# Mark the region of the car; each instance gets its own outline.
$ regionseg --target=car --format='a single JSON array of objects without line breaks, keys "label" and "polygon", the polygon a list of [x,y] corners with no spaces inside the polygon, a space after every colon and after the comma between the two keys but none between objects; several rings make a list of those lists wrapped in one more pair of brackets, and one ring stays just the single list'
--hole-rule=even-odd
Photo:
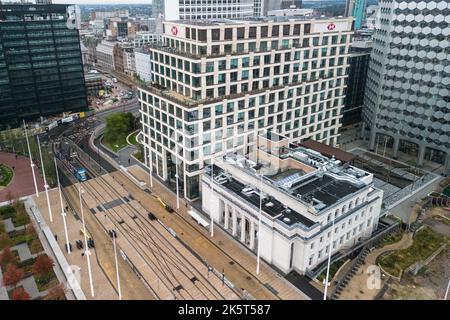
[{"label": "car", "polygon": [[89,238],[88,243],[89,248],[95,248],[95,246],[94,242],[92,238]]},{"label": "car", "polygon": [[82,249],[83,248],[83,244],[81,240],[77,240],[76,243],[76,245],[78,249]]},{"label": "car", "polygon": [[150,211],[148,214],[148,218],[151,220],[157,220],[156,216],[152,213]]},{"label": "car", "polygon": [[72,246],[70,242],[69,245],[69,246],[66,245],[68,244],[65,244],[65,247],[67,253],[68,251],[68,246],[71,252],[72,252]]},{"label": "car", "polygon": [[167,205],[165,207],[166,211],[170,213],[174,212],[173,208],[171,206]]},{"label": "car", "polygon": [[109,232],[108,232],[111,238],[117,238],[117,235],[115,231],[113,230],[109,230]]}]

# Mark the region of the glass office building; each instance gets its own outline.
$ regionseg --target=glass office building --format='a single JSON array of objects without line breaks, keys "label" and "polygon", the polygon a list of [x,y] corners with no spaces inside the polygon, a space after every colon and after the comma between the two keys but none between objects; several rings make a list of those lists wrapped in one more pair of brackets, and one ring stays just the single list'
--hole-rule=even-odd
[{"label": "glass office building", "polygon": [[67,5],[53,4],[36,5],[32,4],[8,4],[0,6],[0,127],[13,126],[19,125],[22,120],[34,120],[42,116],[47,116],[66,112],[87,110],[87,100],[78,30],[74,28],[68,22]]}]

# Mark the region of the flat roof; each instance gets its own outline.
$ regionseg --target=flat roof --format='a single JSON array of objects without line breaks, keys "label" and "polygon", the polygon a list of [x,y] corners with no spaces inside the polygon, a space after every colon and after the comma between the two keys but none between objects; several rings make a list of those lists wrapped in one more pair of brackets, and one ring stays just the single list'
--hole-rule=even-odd
[{"label": "flat roof", "polygon": [[184,20],[166,21],[163,23],[175,23],[187,25],[198,26],[205,26],[232,25],[236,25],[248,23],[253,24],[260,24],[268,22],[273,22],[284,23],[294,21],[302,22],[306,21],[319,20],[346,20],[350,17],[333,17],[311,16],[269,16],[267,17],[262,17],[258,18],[254,17],[246,18],[220,19],[191,20]]},{"label": "flat roof", "polygon": [[[288,208],[282,203],[271,196],[268,195],[262,199],[262,210],[271,217],[281,221],[288,225],[292,225],[298,223],[302,224],[308,228],[309,228],[315,224],[315,222],[309,219],[298,212],[295,211]],[[241,198],[249,202],[259,209],[260,204],[260,199],[259,190],[255,190],[249,194],[242,191],[247,187],[244,184],[230,177],[226,182],[220,184],[230,190]],[[221,168],[214,166],[214,175],[224,172]]]},{"label": "flat roof", "polygon": [[346,181],[336,179],[326,174],[322,176],[315,175],[310,178],[303,180],[298,183],[293,185],[291,189],[294,195],[300,194],[302,200],[308,202],[313,201],[316,199],[322,202],[327,206],[333,205],[343,198],[358,191],[359,190],[365,187],[365,185],[358,186]]},{"label": "flat roof", "polygon": [[355,155],[337,148],[333,147],[317,141],[311,139],[301,142],[300,145],[306,148],[314,150],[321,153],[323,155],[330,158],[334,156],[335,158],[336,159],[341,161],[345,163],[350,162],[355,158]]}]

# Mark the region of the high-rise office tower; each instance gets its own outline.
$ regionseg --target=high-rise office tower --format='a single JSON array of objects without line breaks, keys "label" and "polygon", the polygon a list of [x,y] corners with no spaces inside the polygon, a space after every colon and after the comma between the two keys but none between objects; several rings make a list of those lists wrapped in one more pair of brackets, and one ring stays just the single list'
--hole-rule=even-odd
[{"label": "high-rise office tower", "polygon": [[363,113],[363,119],[370,130],[370,148],[375,149],[377,143],[392,148],[392,156],[397,157],[399,152],[407,153],[416,159],[418,165],[422,165],[424,158],[444,165],[449,169],[450,147],[450,33],[450,1],[392,1],[383,0],[379,2],[380,8],[373,37],[373,49],[369,66]]},{"label": "high-rise office tower", "polygon": [[345,102],[342,121],[343,127],[361,122],[361,116],[364,99],[365,87],[371,51],[372,51],[372,41],[369,39],[360,38],[353,41],[350,48],[349,66],[349,75],[347,83]]},{"label": "high-rise office tower", "polygon": [[[164,9],[165,1],[167,0],[152,0],[152,14],[153,18],[157,18],[162,14],[164,14]],[[173,0],[171,1],[176,1],[174,0]]]},{"label": "high-rise office tower", "polygon": [[195,20],[218,19],[240,18],[251,17],[254,15],[254,9],[255,1],[258,2],[258,0],[165,0],[165,14],[164,16],[166,21],[185,20]]},{"label": "high-rise office tower", "polygon": [[79,111],[87,109],[87,102],[79,35],[78,31],[72,23],[68,23],[68,5],[52,4],[1,4],[0,10],[0,125],[18,125],[22,119],[35,119],[39,117],[71,111]]},{"label": "high-rise office tower", "polygon": [[361,28],[364,20],[366,7],[366,0],[347,0],[346,4],[345,13],[344,15],[347,17],[352,16],[355,18],[355,30],[357,30]]},{"label": "high-rise office tower", "polygon": [[247,20],[191,22],[187,21],[165,22],[165,45],[153,45],[150,49],[152,64],[152,85],[138,89],[141,107],[142,137],[146,156],[151,155],[154,170],[163,180],[174,181],[178,173],[180,186],[188,200],[200,197],[199,178],[205,164],[217,155],[233,152],[248,154],[255,152],[255,142],[258,131],[271,130],[289,137],[295,142],[310,138],[336,146],[344,97],[347,69],[348,51],[352,33],[352,18],[344,18],[301,20],[277,18],[254,21]]}]

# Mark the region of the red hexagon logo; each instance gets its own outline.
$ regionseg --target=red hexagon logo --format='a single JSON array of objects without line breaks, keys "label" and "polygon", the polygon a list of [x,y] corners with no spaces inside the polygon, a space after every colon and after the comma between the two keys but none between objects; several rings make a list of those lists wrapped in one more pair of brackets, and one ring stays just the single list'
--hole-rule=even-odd
[{"label": "red hexagon logo", "polygon": [[329,23],[331,24],[328,24],[327,29],[330,31],[334,30],[336,27],[337,26],[333,23]]},{"label": "red hexagon logo", "polygon": [[171,29],[171,31],[172,35],[176,36],[178,33],[178,28],[175,26],[174,25]]}]

